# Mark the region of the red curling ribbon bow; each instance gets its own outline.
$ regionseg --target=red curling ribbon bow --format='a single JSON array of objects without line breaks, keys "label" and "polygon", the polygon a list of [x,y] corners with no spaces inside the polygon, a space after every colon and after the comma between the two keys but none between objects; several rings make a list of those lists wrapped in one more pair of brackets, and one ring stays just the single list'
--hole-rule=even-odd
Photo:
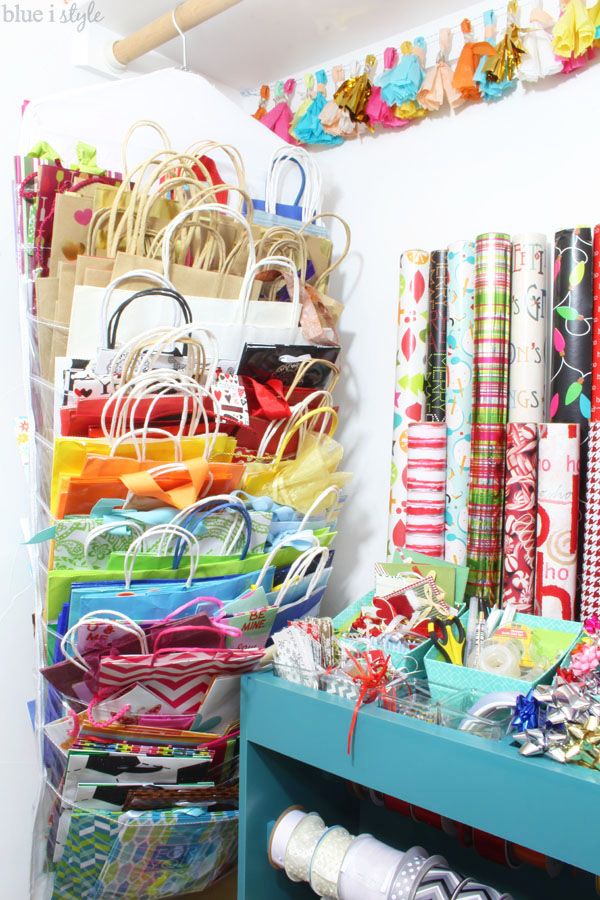
[{"label": "red curling ribbon bow", "polygon": [[[356,726],[358,714],[363,703],[370,703],[376,698],[378,691],[386,677],[390,658],[379,651],[367,651],[357,657],[348,652],[349,657],[355,665],[357,673],[351,677],[356,684],[362,684],[354,709],[348,736],[347,753],[351,754],[354,733]],[[363,668],[361,661],[365,664]]]}]

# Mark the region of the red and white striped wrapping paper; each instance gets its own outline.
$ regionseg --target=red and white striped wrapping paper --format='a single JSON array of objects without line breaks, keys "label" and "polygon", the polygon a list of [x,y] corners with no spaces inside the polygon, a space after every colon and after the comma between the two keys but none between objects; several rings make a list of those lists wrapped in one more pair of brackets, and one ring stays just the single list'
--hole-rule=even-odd
[{"label": "red and white striped wrapping paper", "polygon": [[406,549],[436,557],[443,558],[444,554],[445,483],[446,473],[446,423],[432,422],[428,423],[408,423],[407,493]]},{"label": "red and white striped wrapping paper", "polygon": [[575,619],[575,603],[577,571],[578,525],[580,474],[580,424],[552,423],[539,425],[537,535],[535,588],[535,614],[570,620]]},{"label": "red and white striped wrapping paper", "polygon": [[532,613],[534,608],[534,587],[536,536],[537,471],[538,467],[538,425],[512,422],[507,427],[506,479],[505,486],[504,563],[502,605],[513,604],[519,612]]},{"label": "red and white striped wrapping paper", "polygon": [[581,613],[580,617],[582,621],[589,616],[600,611],[600,421],[591,421],[589,428],[587,483],[582,573],[581,584]]},{"label": "red and white striped wrapping paper", "polygon": [[196,713],[215,676],[240,674],[253,670],[262,657],[264,650],[225,650],[200,650],[186,651],[160,650],[153,654],[141,654],[105,657],[101,660],[98,676],[99,691],[103,697],[109,697],[126,688],[139,684],[151,690],[166,704],[181,714]]}]

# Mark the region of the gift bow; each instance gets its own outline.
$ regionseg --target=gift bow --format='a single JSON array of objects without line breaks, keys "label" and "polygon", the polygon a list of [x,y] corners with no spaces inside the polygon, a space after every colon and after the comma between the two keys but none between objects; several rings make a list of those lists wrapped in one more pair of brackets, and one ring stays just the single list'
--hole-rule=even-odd
[{"label": "gift bow", "polygon": [[106,170],[97,166],[97,151],[95,147],[80,140],[76,146],[77,162],[70,167],[85,174],[104,175]]},{"label": "gift bow", "polygon": [[[351,676],[354,682],[361,685],[358,697],[354,708],[348,736],[347,753],[351,754],[352,745],[358,714],[363,703],[372,702],[375,698],[378,690],[386,679],[390,658],[385,656],[379,651],[367,651],[359,656],[355,656],[348,652],[349,657],[356,667],[356,674]],[[361,661],[365,664],[363,668]]]}]

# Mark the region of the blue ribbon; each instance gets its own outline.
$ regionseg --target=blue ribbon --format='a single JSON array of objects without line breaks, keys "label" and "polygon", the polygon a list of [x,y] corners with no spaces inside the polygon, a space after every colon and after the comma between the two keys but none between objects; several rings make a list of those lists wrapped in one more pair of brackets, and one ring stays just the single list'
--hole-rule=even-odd
[{"label": "blue ribbon", "polygon": [[516,702],[516,711],[510,726],[520,732],[529,729],[534,729],[539,727],[539,702],[533,696],[533,689],[526,695],[518,695]]}]

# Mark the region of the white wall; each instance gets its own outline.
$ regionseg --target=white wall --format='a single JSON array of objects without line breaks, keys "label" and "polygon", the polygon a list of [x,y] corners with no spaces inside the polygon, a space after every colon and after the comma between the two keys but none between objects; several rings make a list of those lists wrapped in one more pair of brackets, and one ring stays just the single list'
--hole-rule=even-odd
[{"label": "white wall", "polygon": [[596,64],[574,77],[558,76],[527,92],[518,86],[518,93],[494,105],[472,105],[453,115],[437,115],[399,133],[385,132],[318,153],[328,191],[323,207],[344,215],[353,229],[353,250],[333,293],[345,301],[341,335],[347,351],[339,397],[343,409],[341,439],[347,449],[346,465],[355,472],[354,493],[346,509],[337,549],[335,580],[328,602],[337,605],[371,589],[373,563],[385,559],[392,429],[395,344],[400,252],[415,246],[433,250],[487,230],[545,232],[551,237],[555,229],[600,221],[600,188],[594,173],[600,150],[600,117],[597,110],[600,93],[600,65]]}]

